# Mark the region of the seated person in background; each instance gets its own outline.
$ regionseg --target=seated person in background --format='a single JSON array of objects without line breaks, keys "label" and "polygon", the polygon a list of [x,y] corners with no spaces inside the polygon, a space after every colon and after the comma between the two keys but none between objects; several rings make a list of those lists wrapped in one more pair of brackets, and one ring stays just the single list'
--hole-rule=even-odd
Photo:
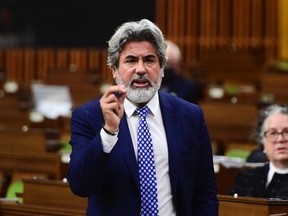
[{"label": "seated person in background", "polygon": [[176,44],[171,41],[167,40],[167,55],[168,59],[166,65],[164,69],[164,76],[160,90],[160,91],[167,92],[193,103],[198,103],[200,99],[202,99],[203,96],[201,86],[199,83],[193,80],[188,79],[180,74],[181,56],[181,52],[179,48]]},{"label": "seated person in background", "polygon": [[252,151],[249,155],[246,160],[246,162],[251,163],[260,163],[267,162],[268,160],[267,155],[265,153],[264,147],[261,143],[258,148]]},{"label": "seated person in background", "polygon": [[260,197],[265,198],[273,198],[288,199],[288,106],[272,105],[260,111],[257,128],[259,141],[262,143],[265,152],[269,161],[263,166],[255,168],[250,168],[240,171],[236,176],[235,182],[230,189],[229,194],[231,195],[238,194],[238,196]]}]

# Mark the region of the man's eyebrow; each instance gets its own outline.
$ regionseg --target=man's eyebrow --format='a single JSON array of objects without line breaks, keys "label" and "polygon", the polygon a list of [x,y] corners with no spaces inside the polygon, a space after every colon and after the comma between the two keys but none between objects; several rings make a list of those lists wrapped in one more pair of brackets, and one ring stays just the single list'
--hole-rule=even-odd
[{"label": "man's eyebrow", "polygon": [[[152,54],[148,54],[148,55],[143,56],[143,58],[156,58],[156,55]],[[139,56],[131,54],[130,54],[125,57],[126,58],[139,58]]]},{"label": "man's eyebrow", "polygon": [[157,56],[153,54],[149,54],[145,56],[143,57],[145,58],[157,58]]},{"label": "man's eyebrow", "polygon": [[130,55],[125,56],[125,58],[137,58],[138,56],[132,54],[128,54]]}]

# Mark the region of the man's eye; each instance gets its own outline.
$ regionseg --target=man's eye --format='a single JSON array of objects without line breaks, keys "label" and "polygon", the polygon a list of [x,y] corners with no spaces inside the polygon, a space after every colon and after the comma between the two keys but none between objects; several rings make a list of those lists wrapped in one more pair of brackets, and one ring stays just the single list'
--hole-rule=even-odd
[{"label": "man's eye", "polygon": [[153,58],[148,58],[144,60],[147,62],[154,62],[156,60]]},{"label": "man's eye", "polygon": [[153,59],[146,59],[145,63],[149,66],[154,64],[155,62],[155,60]]},{"label": "man's eye", "polygon": [[127,63],[131,63],[135,62],[135,59],[127,59],[126,61]]}]

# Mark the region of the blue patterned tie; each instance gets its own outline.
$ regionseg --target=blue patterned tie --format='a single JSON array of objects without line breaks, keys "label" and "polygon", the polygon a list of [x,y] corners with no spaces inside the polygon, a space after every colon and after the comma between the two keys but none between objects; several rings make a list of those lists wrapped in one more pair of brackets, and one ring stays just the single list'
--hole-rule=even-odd
[{"label": "blue patterned tie", "polygon": [[158,215],[158,210],[157,189],[156,172],[155,165],[153,149],[152,141],[147,122],[146,117],[149,112],[149,108],[146,106],[141,108],[137,107],[136,111],[140,118],[138,129],[138,155],[139,175],[140,179],[141,201],[141,211],[140,216],[154,216]]}]

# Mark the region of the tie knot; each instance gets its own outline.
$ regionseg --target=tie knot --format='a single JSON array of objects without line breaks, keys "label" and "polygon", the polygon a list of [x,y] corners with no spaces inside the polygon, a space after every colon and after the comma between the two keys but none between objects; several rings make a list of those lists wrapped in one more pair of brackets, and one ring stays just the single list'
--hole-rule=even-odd
[{"label": "tie knot", "polygon": [[149,111],[149,107],[147,106],[143,106],[145,107],[137,107],[136,109],[136,113],[142,118],[146,118],[148,114]]}]

